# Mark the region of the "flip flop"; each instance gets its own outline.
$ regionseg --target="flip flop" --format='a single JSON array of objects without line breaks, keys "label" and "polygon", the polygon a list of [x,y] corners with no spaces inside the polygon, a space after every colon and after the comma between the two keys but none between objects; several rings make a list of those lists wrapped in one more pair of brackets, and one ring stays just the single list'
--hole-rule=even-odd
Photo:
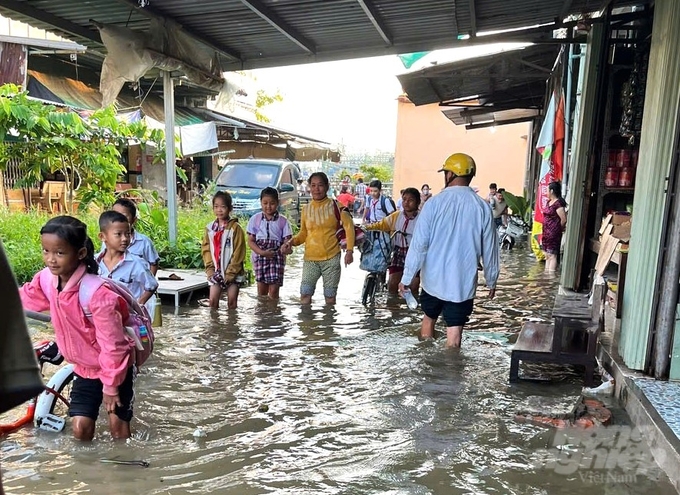
[{"label": "flip flop", "polygon": [[169,280],[182,281],[185,280],[181,277],[180,277],[174,273],[173,273],[168,276]]},{"label": "flip flop", "polygon": [[199,306],[206,307],[210,307],[209,300],[210,299],[200,299],[197,301]]}]

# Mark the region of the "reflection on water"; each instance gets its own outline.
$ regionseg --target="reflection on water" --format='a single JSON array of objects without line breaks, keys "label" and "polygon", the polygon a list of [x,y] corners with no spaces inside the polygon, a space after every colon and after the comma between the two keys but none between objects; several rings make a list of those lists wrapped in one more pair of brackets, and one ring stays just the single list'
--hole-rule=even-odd
[{"label": "reflection on water", "polygon": [[[514,411],[531,395],[562,396],[580,391],[580,374],[568,370],[546,371],[554,380],[551,386],[527,383],[508,386],[509,335],[517,331],[525,318],[549,319],[557,279],[546,277],[526,252],[503,253],[503,269],[496,300],[488,301],[483,288],[461,351],[444,350],[442,342],[418,342],[419,314],[408,310],[402,300],[380,297],[375,308],[366,309],[358,303],[363,274],[355,265],[344,271],[336,308],[325,308],[318,293],[312,308],[300,308],[298,296],[299,260],[292,261],[280,303],[258,300],[254,288],[241,292],[238,311],[211,313],[208,308],[188,307],[164,316],[164,326],[157,331],[157,349],[136,384],[135,436],[126,444],[113,444],[101,420],[96,441],[89,445],[78,444],[66,434],[54,435],[25,428],[0,442],[3,471],[10,494],[126,493],[137,494],[228,493],[242,494],[427,493],[496,493],[507,494],[548,493],[675,493],[656,466],[632,478],[607,477],[607,471],[585,470],[567,475],[540,466],[542,450],[553,445],[554,431],[514,422]],[[150,469],[99,463],[100,458],[145,459],[151,463]],[[617,424],[627,424],[628,418],[616,404],[612,404]],[[208,435],[197,440],[192,434],[200,426]]]}]

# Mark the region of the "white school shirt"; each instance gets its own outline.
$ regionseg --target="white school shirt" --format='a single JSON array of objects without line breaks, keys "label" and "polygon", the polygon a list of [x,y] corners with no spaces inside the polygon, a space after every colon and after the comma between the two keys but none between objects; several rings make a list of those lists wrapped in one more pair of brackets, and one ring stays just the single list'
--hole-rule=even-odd
[{"label": "white school shirt", "polygon": [[151,265],[157,265],[160,258],[158,253],[149,237],[141,233],[134,231],[127,249],[131,253],[140,257]]},{"label": "white school shirt", "polygon": [[262,212],[252,215],[249,221],[246,230],[247,234],[255,235],[256,240],[275,240],[282,243],[284,239],[293,235],[292,229],[288,220],[277,212],[271,220],[267,220]]},{"label": "white school shirt", "polygon": [[126,252],[122,260],[110,271],[103,260],[104,252],[97,257],[97,261],[99,268],[99,275],[119,282],[126,286],[137,301],[145,291],[155,292],[158,287],[158,281],[149,270],[148,265],[145,260],[133,254]]},{"label": "white school shirt", "polygon": [[[251,217],[246,228],[246,233],[255,236],[256,240],[274,240],[280,243],[287,237],[292,237],[293,234],[291,226],[287,218],[276,212],[272,220],[267,220],[261,211]],[[251,260],[254,264],[257,255],[251,251]]]},{"label": "white school shirt", "polygon": [[[143,259],[150,265],[158,265],[160,257],[149,237],[136,231],[134,231],[127,249],[127,251]],[[102,243],[100,251],[97,256],[98,257],[104,253],[106,249],[105,243]]]},{"label": "white school shirt", "polygon": [[401,282],[407,287],[420,269],[421,286],[425,291],[441,300],[455,302],[462,302],[474,298],[477,286],[479,258],[483,258],[484,274],[488,288],[495,288],[499,273],[500,262],[496,229],[493,220],[492,211],[488,204],[468,186],[451,186],[426,202],[419,216],[406,258]]},{"label": "white school shirt", "polygon": [[[374,223],[383,219],[396,210],[392,206],[392,202],[387,198],[381,195],[377,200],[370,195],[368,195],[366,199],[366,207],[368,211],[366,215],[367,223]],[[382,209],[382,203],[385,206],[386,212]]]}]

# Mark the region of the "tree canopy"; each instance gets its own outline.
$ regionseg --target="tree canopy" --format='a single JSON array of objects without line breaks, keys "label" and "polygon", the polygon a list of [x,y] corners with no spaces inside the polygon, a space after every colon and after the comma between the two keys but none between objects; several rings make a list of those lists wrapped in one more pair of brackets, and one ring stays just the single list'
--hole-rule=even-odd
[{"label": "tree canopy", "polygon": [[126,171],[120,160],[121,152],[130,140],[145,142],[151,140],[163,142],[157,130],[154,137],[143,122],[129,123],[117,120],[114,106],[90,112],[84,116],[68,108],[60,108],[29,98],[27,93],[15,85],[8,84],[0,87],[0,170],[4,170],[12,159],[17,161],[22,175],[17,185],[23,188],[42,181],[44,174],[61,172],[66,180],[69,201],[72,208],[74,188],[79,181],[78,201],[84,206],[93,201],[102,205],[112,202],[118,177]]}]

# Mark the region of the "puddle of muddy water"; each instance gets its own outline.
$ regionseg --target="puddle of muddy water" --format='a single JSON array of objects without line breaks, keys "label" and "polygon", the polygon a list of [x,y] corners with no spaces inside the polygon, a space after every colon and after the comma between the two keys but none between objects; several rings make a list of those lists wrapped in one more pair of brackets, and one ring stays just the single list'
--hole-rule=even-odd
[{"label": "puddle of muddy water", "polygon": [[[532,396],[560,397],[579,394],[582,376],[575,370],[545,367],[538,370],[552,382],[508,385],[509,338],[527,317],[548,320],[557,280],[545,277],[526,251],[503,253],[503,271],[496,300],[479,299],[461,351],[444,350],[442,342],[418,342],[419,314],[408,310],[403,301],[380,298],[374,309],[359,305],[363,274],[356,265],[345,270],[336,308],[324,308],[318,294],[313,308],[301,309],[298,303],[299,260],[293,258],[279,304],[258,300],[252,288],[242,292],[237,312],[211,314],[208,309],[192,306],[164,314],[164,326],[157,331],[157,350],[136,383],[135,437],[126,443],[112,443],[101,421],[96,440],[90,445],[78,444],[67,434],[55,435],[27,428],[0,440],[0,453],[5,483],[11,494],[182,494],[186,493],[249,494],[333,494],[337,493],[490,494],[611,494],[676,493],[632,432],[628,416],[613,399],[608,399],[615,425],[585,439],[514,421],[514,413]],[[150,468],[101,464],[99,458],[149,460]],[[203,439],[193,437],[197,427],[207,433]],[[599,447],[599,457],[610,463],[591,458]]]}]

